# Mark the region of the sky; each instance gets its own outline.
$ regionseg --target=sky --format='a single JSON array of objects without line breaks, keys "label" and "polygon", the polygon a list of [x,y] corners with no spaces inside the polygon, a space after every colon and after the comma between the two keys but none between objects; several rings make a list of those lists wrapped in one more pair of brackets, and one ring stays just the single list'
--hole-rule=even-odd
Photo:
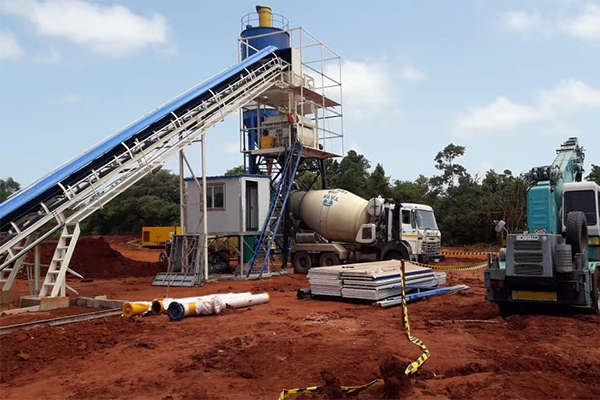
[{"label": "sky", "polygon": [[[593,0],[481,0],[347,1],[303,1],[265,2],[290,20],[290,27],[303,27],[342,56],[345,150],[354,149],[375,164],[381,163],[393,179],[409,180],[436,174],[434,156],[449,143],[466,146],[466,155],[459,160],[472,175],[483,176],[487,170],[522,172],[535,166],[551,164],[562,141],[576,135],[587,151],[586,167],[600,162],[600,1]],[[236,62],[241,16],[253,11],[256,3],[247,1],[168,1],[0,0],[0,178],[12,177],[24,185],[40,177],[164,102]],[[219,175],[244,161],[239,149],[238,117],[234,115],[207,133],[207,174]],[[196,145],[185,150],[197,173],[200,169],[200,150]],[[176,170],[177,160],[169,160],[167,167]]]}]

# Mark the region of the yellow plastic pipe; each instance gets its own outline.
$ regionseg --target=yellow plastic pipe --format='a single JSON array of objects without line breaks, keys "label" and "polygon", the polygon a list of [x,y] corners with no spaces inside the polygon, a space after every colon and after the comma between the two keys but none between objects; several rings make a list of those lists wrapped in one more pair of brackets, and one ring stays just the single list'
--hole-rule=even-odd
[{"label": "yellow plastic pipe", "polygon": [[127,318],[147,312],[150,308],[152,304],[151,302],[145,302],[139,301],[141,302],[128,302],[123,305],[122,314],[123,312],[123,317]]},{"label": "yellow plastic pipe", "polygon": [[272,27],[272,10],[270,7],[262,6],[256,6],[256,10],[259,15],[259,26],[262,27]]}]

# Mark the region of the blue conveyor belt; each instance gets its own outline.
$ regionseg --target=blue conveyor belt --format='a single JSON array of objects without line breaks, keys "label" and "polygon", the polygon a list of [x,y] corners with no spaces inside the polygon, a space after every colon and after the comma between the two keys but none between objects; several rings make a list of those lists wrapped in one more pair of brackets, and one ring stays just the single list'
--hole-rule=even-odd
[{"label": "blue conveyor belt", "polygon": [[59,189],[58,184],[75,175],[87,175],[93,167],[93,162],[118,147],[123,142],[134,139],[139,134],[152,125],[166,118],[174,119],[171,113],[184,107],[188,104],[194,103],[197,99],[208,94],[213,90],[247,69],[251,69],[262,60],[268,58],[278,49],[274,46],[268,46],[203,84],[180,96],[149,114],[138,121],[65,164],[50,174],[6,201],[0,204],[0,227],[25,214],[33,207],[35,207]]}]

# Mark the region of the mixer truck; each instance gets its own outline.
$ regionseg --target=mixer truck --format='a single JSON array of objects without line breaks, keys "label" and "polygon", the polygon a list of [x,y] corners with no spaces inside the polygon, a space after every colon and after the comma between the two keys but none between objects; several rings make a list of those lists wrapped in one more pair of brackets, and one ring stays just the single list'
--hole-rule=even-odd
[{"label": "mixer truck", "polygon": [[432,208],[426,205],[397,202],[379,197],[366,200],[345,190],[333,189],[334,190],[295,191],[290,194],[289,205],[296,229],[295,236],[295,244],[291,249],[293,266],[296,273],[306,274],[311,267],[336,265],[346,262],[356,262],[397,259],[403,259],[424,262],[438,262],[444,257],[440,253],[441,234],[438,228]]},{"label": "mixer truck", "polygon": [[[499,254],[488,259],[488,267],[484,272],[487,299],[499,305],[501,313],[505,316],[514,312],[521,303],[539,303],[559,304],[589,308],[600,316],[600,186],[593,182],[582,182],[584,149],[579,146],[577,138],[569,138],[557,151],[557,155],[552,165],[534,168],[529,171],[526,177],[527,209],[527,231],[507,235],[507,245]],[[496,231],[501,232],[505,223],[500,220]]]}]

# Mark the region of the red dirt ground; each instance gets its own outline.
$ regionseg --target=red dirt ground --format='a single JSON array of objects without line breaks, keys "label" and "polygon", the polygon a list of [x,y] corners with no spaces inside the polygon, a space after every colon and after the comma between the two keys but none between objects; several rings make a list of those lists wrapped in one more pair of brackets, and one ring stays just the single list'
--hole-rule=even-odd
[{"label": "red dirt ground", "polygon": [[[270,292],[272,296],[269,304],[227,312],[218,316],[187,318],[179,322],[170,322],[166,316],[139,317],[131,320],[114,317],[51,328],[44,328],[0,336],[0,398],[5,399],[45,398],[94,399],[130,398],[149,399],[276,399],[282,389],[327,384],[323,393],[294,395],[289,399],[320,399],[343,398],[336,385],[360,385],[385,375],[389,384],[377,384],[353,397],[360,399],[400,398],[462,399],[600,398],[600,317],[577,313],[520,315],[502,319],[494,305],[485,301],[481,270],[448,273],[450,284],[464,283],[471,286],[470,291],[433,298],[408,306],[413,335],[424,341],[432,356],[407,383],[401,376],[402,367],[420,356],[420,350],[407,340],[402,324],[401,308],[381,309],[367,305],[296,299],[296,290],[309,286],[305,276],[291,275],[257,281],[214,282],[199,288],[170,288],[168,295],[175,297],[234,291]],[[106,294],[111,298],[146,300],[165,295],[165,288],[150,287],[151,276],[69,283],[86,296]],[[445,265],[468,264],[474,260],[450,260]],[[26,292],[26,281],[16,286]]]}]

